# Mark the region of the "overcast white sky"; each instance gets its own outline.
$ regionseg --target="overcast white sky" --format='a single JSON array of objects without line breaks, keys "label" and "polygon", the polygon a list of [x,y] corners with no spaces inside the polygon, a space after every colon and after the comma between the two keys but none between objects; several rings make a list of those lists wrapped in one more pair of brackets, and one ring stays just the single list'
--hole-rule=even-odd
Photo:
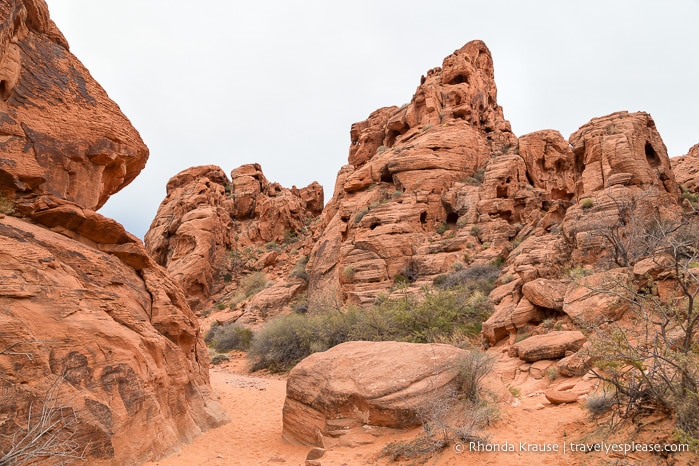
[{"label": "overcast white sky", "polygon": [[177,0],[47,0],[51,15],[71,45],[71,49],[127,115],[150,148],[150,161],[138,179],[110,200],[100,212],[123,223],[128,230],[142,238],[165,194],[166,180],[188,166],[219,164],[227,173],[244,163],[259,162],[268,180],[301,187],[317,179],[325,188],[326,202],[332,194],[336,173],[347,160],[350,124],[366,118],[376,108],[409,102],[425,71],[441,64],[443,58],[474,38],[484,40],[493,54],[499,102],[517,137],[541,129],[557,129],[566,137],[592,118],[620,110],[650,112],[672,156],[684,154],[699,138],[699,0],[497,1],[369,1],[212,0],[201,3]]}]

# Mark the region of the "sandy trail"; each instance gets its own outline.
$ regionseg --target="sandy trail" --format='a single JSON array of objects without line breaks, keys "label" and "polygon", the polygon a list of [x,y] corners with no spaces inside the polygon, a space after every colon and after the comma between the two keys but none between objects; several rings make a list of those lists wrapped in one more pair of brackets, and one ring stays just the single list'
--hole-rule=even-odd
[{"label": "sandy trail", "polygon": [[[244,355],[232,355],[232,362],[212,368],[210,373],[212,389],[218,394],[220,403],[229,413],[232,422],[198,436],[191,444],[182,446],[180,453],[156,462],[148,462],[147,466],[240,465],[279,464],[304,466],[309,447],[290,445],[282,440],[282,408],[284,403],[286,380],[282,377],[246,373]],[[487,433],[491,442],[498,443],[508,442],[519,448],[519,442],[539,444],[562,443],[567,435],[573,435],[574,430],[582,426],[586,415],[578,404],[554,406],[547,402],[541,393],[522,398],[520,405],[500,404],[501,418]],[[469,446],[465,444],[463,454],[450,450],[424,463],[430,465],[481,464],[485,465],[537,463],[543,465],[573,465],[579,463],[580,458],[574,455],[563,455],[552,453],[514,452],[469,452]],[[352,466],[387,463],[377,458],[381,450],[388,441],[411,438],[419,433],[420,429],[379,437],[374,443],[352,447],[338,446],[328,450],[320,460],[324,466]]]}]

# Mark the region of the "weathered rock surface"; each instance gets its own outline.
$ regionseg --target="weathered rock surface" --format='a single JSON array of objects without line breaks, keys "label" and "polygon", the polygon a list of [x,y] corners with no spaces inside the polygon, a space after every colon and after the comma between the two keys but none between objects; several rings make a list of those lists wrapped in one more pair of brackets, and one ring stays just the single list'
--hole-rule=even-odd
[{"label": "weathered rock surface", "polygon": [[650,115],[642,112],[630,114],[626,112],[619,112],[599,118],[595,118],[571,135],[570,143],[577,157],[581,157],[584,168],[580,176],[579,196],[611,186],[613,175],[627,174],[623,183],[644,187],[652,185],[661,186],[669,193],[676,194],[678,190],[665,146]]},{"label": "weathered rock surface", "polygon": [[594,325],[609,321],[616,321],[630,308],[630,304],[621,297],[617,292],[631,286],[628,271],[616,269],[608,272],[602,272],[583,278],[579,284],[572,284],[565,294],[562,310],[575,321]]},{"label": "weathered rock surface", "polygon": [[0,192],[4,204],[0,219],[0,361],[0,452],[22,436],[28,422],[34,428],[43,408],[76,422],[68,426],[59,423],[55,431],[60,446],[64,434],[75,431],[72,439],[91,461],[98,459],[113,464],[137,464],[175,452],[180,444],[226,419],[210,396],[208,377],[208,352],[202,340],[198,324],[179,286],[148,255],[141,242],[118,223],[94,212],[115,192],[127,185],[142,169],[149,153],[135,129],[69,50],[66,41],[50,19],[44,0],[0,1]]},{"label": "weathered rock surface", "polygon": [[578,401],[579,395],[576,393],[569,391],[561,391],[554,389],[550,389],[543,392],[548,401],[555,405],[563,404],[568,403],[574,403]]},{"label": "weathered rock surface", "polygon": [[78,435],[74,439],[81,445],[89,445],[88,456],[116,460],[121,464],[134,464],[176,451],[181,441],[189,441],[203,430],[218,424],[224,419],[215,402],[209,400],[208,375],[208,352],[201,338],[199,327],[179,287],[148,257],[140,243],[127,243],[140,252],[144,264],[138,271],[113,255],[44,228],[13,217],[0,219],[0,320],[4,330],[0,336],[0,387],[4,398],[0,404],[1,431],[0,445],[7,446],[8,436],[24,426],[30,403],[40,406],[48,393],[54,393],[56,406],[74,412],[78,419]]},{"label": "weathered rock surface", "polygon": [[538,279],[527,283],[522,287],[522,292],[525,298],[534,305],[553,310],[562,310],[563,306],[565,293],[568,288],[568,284],[557,280]]},{"label": "weathered rock surface", "polygon": [[[331,292],[361,303],[371,302],[378,293],[390,287],[396,275],[407,275],[418,284],[448,270],[466,244],[479,244],[467,231],[484,209],[502,223],[497,229],[499,237],[505,239],[517,233],[502,218],[514,218],[523,209],[506,200],[500,203],[491,202],[502,192],[515,192],[524,182],[524,164],[518,156],[504,156],[499,166],[492,157],[508,153],[516,147],[516,140],[496,101],[496,91],[491,54],[482,42],[474,40],[444,59],[442,67],[430,70],[422,79],[410,103],[400,108],[390,107],[378,110],[366,120],[352,125],[349,164],[341,169],[336,185],[335,194],[324,215],[324,230],[314,248],[309,261],[311,296]],[[435,231],[441,225],[450,232],[444,242]],[[343,270],[356,270],[350,279],[343,277]],[[489,162],[500,169],[482,171]],[[507,167],[513,164],[518,167],[514,172]],[[464,228],[457,229],[458,220]],[[407,273],[410,268],[418,273]]]},{"label": "weathered rock surface", "polygon": [[347,342],[321,353],[316,353],[303,360],[289,373],[286,398],[283,413],[283,437],[290,442],[323,447],[322,438],[337,428],[339,420],[379,426],[400,428],[418,425],[417,410],[448,390],[457,388],[458,380],[454,362],[466,352],[450,345],[391,342]]},{"label": "weathered rock surface", "polygon": [[523,360],[528,362],[532,362],[547,359],[555,359],[562,358],[569,351],[576,352],[582,347],[586,340],[583,334],[579,331],[553,331],[547,334],[531,336],[513,345],[510,349],[510,354]]},{"label": "weathered rock surface", "polygon": [[0,79],[1,85],[0,112],[0,134],[2,138],[2,154],[0,158],[0,174],[4,194],[17,202],[16,210],[24,215],[31,212],[32,199],[37,195],[47,194],[76,203],[93,211],[104,204],[111,195],[130,183],[145,165],[149,153],[138,133],[76,57],[71,54],[67,43],[49,16],[44,0],[7,0],[0,9]]},{"label": "weathered rock surface", "polygon": [[[211,166],[192,167],[174,176],[167,184],[167,196],[162,202],[145,238],[146,248],[159,264],[165,267],[186,292],[190,306],[197,311],[211,304],[211,296],[228,291],[222,278],[226,273],[244,275],[245,271],[262,270],[275,266],[280,257],[276,251],[262,251],[266,244],[277,246],[290,242],[297,243],[306,231],[310,221],[321,213],[323,205],[323,189],[315,182],[305,188],[283,188],[277,183],[268,182],[258,164],[248,164],[232,170],[230,180],[219,167]],[[249,252],[248,263],[241,264],[239,260],[246,248]],[[295,294],[280,305],[285,306]]]},{"label": "weathered rock surface", "polygon": [[695,194],[699,193],[699,144],[695,144],[688,152],[687,155],[670,159],[671,165],[676,178],[677,183],[682,186],[685,190]]}]

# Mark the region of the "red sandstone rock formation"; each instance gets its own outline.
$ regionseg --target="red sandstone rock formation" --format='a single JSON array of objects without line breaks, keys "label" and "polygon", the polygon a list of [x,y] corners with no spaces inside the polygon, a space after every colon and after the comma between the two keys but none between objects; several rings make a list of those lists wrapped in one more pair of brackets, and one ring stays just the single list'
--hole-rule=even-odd
[{"label": "red sandstone rock formation", "polygon": [[699,194],[699,144],[695,144],[688,152],[685,156],[673,158],[670,161],[678,184],[682,187],[683,193],[688,199],[694,199],[690,196],[688,196],[684,193],[695,194]]},{"label": "red sandstone rock formation", "polygon": [[429,345],[399,342],[347,342],[321,353],[316,353],[303,360],[290,372],[287,384],[287,393],[283,413],[283,435],[286,440],[307,445],[325,446],[328,441],[323,438],[331,435],[346,434],[350,427],[366,425],[397,428],[403,428],[419,425],[418,410],[459,386],[458,372],[454,363],[467,352],[449,345]]},{"label": "red sandstone rock formation", "polygon": [[0,318],[0,452],[7,452],[38,420],[43,406],[56,422],[59,415],[72,425],[59,424],[50,432],[57,435],[59,447],[67,445],[66,434],[87,457],[132,465],[176,451],[179,444],[224,420],[215,403],[209,399],[208,352],[202,340],[198,324],[177,284],[149,257],[140,241],[125,231],[120,224],[95,212],[112,194],[127,185],[142,169],[149,153],[135,129],[69,50],[66,41],[50,19],[44,0],[0,1],[0,189],[3,211],[0,217]]},{"label": "red sandstone rock formation", "polygon": [[[509,163],[503,165],[504,174],[494,174],[487,187],[475,186],[483,175],[482,171],[495,155],[506,154],[516,147],[516,140],[497,103],[492,60],[488,50],[482,42],[473,41],[445,59],[442,67],[431,70],[423,77],[411,102],[401,108],[389,107],[373,112],[367,120],[352,125],[349,164],[339,172],[334,197],[325,210],[325,230],[315,246],[309,262],[311,295],[334,290],[350,300],[363,303],[372,301],[375,295],[391,287],[395,276],[406,275],[414,282],[422,282],[447,270],[457,259],[456,251],[476,242],[465,228],[453,237],[441,238],[434,231],[439,225],[454,230],[459,219],[470,226],[479,220],[478,203],[481,191],[488,190],[488,196],[496,197],[508,182],[514,190],[522,181],[516,171],[509,177]],[[517,231],[498,228],[502,236],[514,235]],[[498,206],[489,205],[490,210],[497,216]]]},{"label": "red sandstone rock formation", "polygon": [[[200,310],[211,305],[214,298],[226,306],[232,299],[231,294],[242,277],[247,273],[265,270],[276,275],[276,286],[265,290],[251,305],[240,309],[226,320],[239,319],[246,314],[242,321],[255,322],[257,312],[277,314],[305,287],[305,281],[285,279],[297,260],[288,255],[293,251],[300,257],[299,249],[310,249],[305,244],[309,223],[323,210],[323,188],[315,182],[305,188],[283,188],[279,184],[267,181],[258,164],[248,164],[232,170],[230,180],[220,168],[212,166],[195,167],[184,171],[173,177],[167,184],[167,193],[145,238],[146,247],[155,260],[164,267],[183,288],[193,309]],[[230,274],[229,284],[224,282],[225,274]]]},{"label": "red sandstone rock formation", "polygon": [[80,62],[69,51],[67,43],[50,18],[44,0],[2,1],[0,41],[0,133],[3,138],[3,148],[0,160],[0,177],[3,181],[3,195],[16,198],[17,210],[23,213],[31,212],[36,195],[47,194],[73,202],[92,210],[101,207],[111,195],[130,183],[146,164],[148,152],[138,133]]}]

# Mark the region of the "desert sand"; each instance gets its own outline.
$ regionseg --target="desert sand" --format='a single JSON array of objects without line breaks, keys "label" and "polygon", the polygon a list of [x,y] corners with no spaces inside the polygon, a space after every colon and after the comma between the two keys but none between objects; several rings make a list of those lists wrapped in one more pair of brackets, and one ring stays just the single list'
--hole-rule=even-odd
[{"label": "desert sand", "polygon": [[[210,373],[212,387],[219,396],[219,400],[231,417],[231,422],[218,428],[207,431],[190,444],[182,446],[180,453],[156,462],[145,463],[150,466],[239,465],[273,464],[303,466],[310,447],[287,444],[282,438],[282,409],[284,402],[286,381],[283,376],[253,373],[246,371],[244,354],[232,354],[231,361],[212,368]],[[575,436],[580,440],[587,414],[580,404],[550,405],[540,389],[530,393],[507,403],[500,403],[500,417],[486,433],[491,443],[503,444],[507,441],[519,451],[521,442],[540,445],[561,445]],[[463,452],[448,450],[424,463],[441,466],[463,464],[489,465],[500,464],[523,464],[535,462],[542,465],[574,465],[591,456],[580,457],[583,453],[566,453],[521,451],[511,452],[471,452],[468,445],[464,445]],[[390,441],[410,439],[420,433],[420,428],[379,437],[372,443],[352,447],[338,446],[328,450],[320,460],[323,466],[347,466],[377,464],[387,464],[386,459],[379,458],[380,450]],[[402,464],[414,464],[410,461]]]}]

